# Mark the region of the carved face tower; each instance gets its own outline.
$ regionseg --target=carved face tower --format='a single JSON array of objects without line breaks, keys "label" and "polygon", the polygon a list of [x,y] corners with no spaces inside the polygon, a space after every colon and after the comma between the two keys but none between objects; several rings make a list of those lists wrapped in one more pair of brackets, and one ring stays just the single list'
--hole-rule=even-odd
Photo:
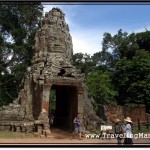
[{"label": "carved face tower", "polygon": [[[39,134],[43,134],[47,136],[50,134],[50,125],[52,105],[50,96],[55,90],[55,102],[54,123],[54,127],[61,128],[72,129],[74,117],[76,117],[77,113],[80,113],[81,122],[81,126],[86,128],[90,130],[96,129],[97,125],[99,125],[99,117],[97,117],[92,105],[89,97],[87,88],[83,82],[83,75],[78,72],[74,66],[72,66],[72,56],[73,52],[72,45],[72,40],[70,35],[68,26],[65,22],[64,15],[61,10],[57,8],[54,8],[50,11],[49,11],[41,21],[41,28],[37,32],[35,38],[35,44],[33,48],[32,66],[28,68],[20,87],[22,88],[19,93],[17,101],[7,107],[0,109],[0,121],[2,126],[9,125],[14,128],[15,127],[17,131],[21,129],[25,128],[31,132],[34,125],[34,133],[36,129]],[[16,118],[16,123],[14,118]]]},{"label": "carved face tower", "polygon": [[[24,83],[24,88],[20,94],[21,102],[23,113],[24,118],[32,118],[36,120],[43,120],[45,124],[48,128],[49,112],[51,109],[50,101],[50,97],[51,89],[54,89],[56,92],[56,115],[55,120],[56,124],[60,124],[60,119],[65,118],[69,119],[67,120],[68,127],[72,127],[72,121],[71,121],[77,112],[83,114],[83,88],[82,83],[83,79],[81,75],[72,64],[72,59],[73,51],[72,40],[70,35],[68,26],[65,21],[64,16],[61,10],[57,8],[54,8],[50,11],[49,11],[41,21],[41,28],[37,32],[35,36],[35,44],[33,48],[33,52],[32,65],[28,70]],[[26,98],[21,98],[24,96]],[[77,100],[80,99],[80,101]]]},{"label": "carved face tower", "polygon": [[73,52],[72,45],[72,40],[70,35],[68,26],[65,22],[64,15],[61,10],[57,8],[54,8],[45,15],[41,22],[41,28],[37,32],[35,38],[35,44],[33,48],[32,66],[28,68],[22,83],[22,88],[19,93],[18,100],[19,105],[20,103],[19,110],[17,116],[20,116],[23,120],[28,122],[33,121],[37,128],[41,128],[41,124],[44,131],[43,133],[51,128],[49,122],[51,116],[49,112],[50,112],[52,108],[50,95],[54,89],[55,91],[56,101],[55,116],[54,122],[55,126],[64,126],[71,129],[73,125],[73,120],[77,113],[80,113],[81,122],[82,126],[93,129],[94,126],[97,119],[87,91],[87,89],[83,82],[83,75],[78,72],[74,66],[72,66],[72,56]]},{"label": "carved face tower", "polygon": [[72,65],[72,58],[73,52],[72,39],[70,35],[68,26],[65,21],[63,12],[59,9],[58,8],[54,8],[48,13],[46,13],[44,18],[42,19],[41,24],[41,29],[38,30],[35,37],[35,45],[33,48],[34,54],[32,62],[33,64],[32,70],[36,70],[35,75],[35,76],[39,75],[39,77],[43,78],[42,76],[48,75],[46,76],[48,77],[57,76],[58,74],[62,72],[68,74],[72,73],[74,72],[74,68]]}]

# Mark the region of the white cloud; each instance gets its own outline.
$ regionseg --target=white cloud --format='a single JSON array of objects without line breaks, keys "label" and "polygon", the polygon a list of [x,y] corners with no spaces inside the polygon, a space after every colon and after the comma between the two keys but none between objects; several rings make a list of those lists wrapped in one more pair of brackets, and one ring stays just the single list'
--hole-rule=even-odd
[{"label": "white cloud", "polygon": [[89,54],[93,55],[91,54],[101,51],[101,44],[102,36],[102,32],[97,30],[89,30],[79,29],[75,31],[73,31],[71,32],[73,43],[73,45],[74,53],[78,53],[80,52]]},{"label": "white cloud", "polygon": [[101,43],[103,31],[100,31],[100,32],[96,29],[85,29],[75,22],[74,17],[76,14],[77,16],[77,8],[80,6],[76,5],[72,5],[74,6],[68,5],[44,5],[44,13],[47,12],[48,12],[54,7],[59,7],[65,14],[65,19],[67,24],[69,25],[70,31],[71,37],[72,35],[73,49],[74,53],[78,53],[80,52],[89,54],[93,55],[92,54],[101,50]]},{"label": "white cloud", "polygon": [[[86,53],[91,55],[97,52],[101,51],[102,47],[102,41],[104,32],[107,32],[113,34],[111,35],[117,34],[117,33],[120,28],[113,26],[111,28],[107,26],[103,27],[99,25],[99,26],[95,28],[91,26],[92,27],[85,28],[87,27],[82,26],[76,22],[75,18],[77,15],[81,16],[78,13],[78,8],[79,10],[80,5],[63,5],[63,2],[62,5],[57,5],[54,3],[50,3],[54,5],[44,5],[44,14],[47,10],[48,13],[53,7],[59,7],[65,14],[65,19],[67,24],[69,25],[70,31],[71,37],[72,35],[73,49],[74,53],[80,53],[78,52]],[[137,28],[136,30],[135,26],[131,26],[126,29],[122,29],[130,34],[130,33],[135,32],[135,33],[145,31],[145,28],[149,30],[150,28],[150,26],[147,27],[143,25],[143,26],[143,28]],[[134,29],[132,32],[132,28]],[[142,26],[142,25],[138,25],[141,26]]]}]

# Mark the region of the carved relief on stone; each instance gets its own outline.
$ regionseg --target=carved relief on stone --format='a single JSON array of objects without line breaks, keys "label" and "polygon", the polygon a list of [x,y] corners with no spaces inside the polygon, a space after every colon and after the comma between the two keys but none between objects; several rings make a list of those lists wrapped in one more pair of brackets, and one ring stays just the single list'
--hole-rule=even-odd
[{"label": "carved relief on stone", "polygon": [[64,45],[63,41],[64,42],[63,38],[59,38],[58,36],[54,35],[53,36],[49,36],[48,39],[47,48],[48,52],[62,52],[60,53],[65,52]]},{"label": "carved relief on stone", "polygon": [[52,27],[55,25],[56,21],[52,19],[50,20],[49,21],[49,26]]},{"label": "carved relief on stone", "polygon": [[64,45],[65,45],[65,38],[64,37],[60,37],[59,40],[60,43]]},{"label": "carved relief on stone", "polygon": [[48,18],[46,17],[42,19],[44,20],[41,21],[41,26],[48,26],[50,22]]},{"label": "carved relief on stone", "polygon": [[34,53],[38,52],[39,50],[39,32],[37,32],[35,36],[35,40],[34,38],[35,42],[35,45],[33,47]]},{"label": "carved relief on stone", "polygon": [[65,59],[66,58],[62,57],[57,56],[56,58],[55,56],[52,60],[52,65],[57,67],[61,67],[60,68],[64,65],[65,61]]}]

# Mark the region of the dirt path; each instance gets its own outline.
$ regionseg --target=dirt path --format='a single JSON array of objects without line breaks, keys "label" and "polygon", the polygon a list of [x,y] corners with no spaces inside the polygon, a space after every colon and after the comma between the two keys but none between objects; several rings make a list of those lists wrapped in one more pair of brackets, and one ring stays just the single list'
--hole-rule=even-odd
[{"label": "dirt path", "polygon": [[[71,138],[72,134],[68,132],[58,129],[53,129],[52,132],[52,137],[48,138],[42,137],[44,138],[39,137],[35,137],[31,138],[32,137],[25,137],[17,138],[19,137],[14,138],[0,139],[0,144],[31,144],[31,143],[34,144],[53,144],[57,145],[62,144],[87,144],[85,145],[90,144],[116,144],[117,142],[117,140],[115,139],[110,139],[112,140],[106,139],[91,139],[83,138],[83,140],[78,140],[78,139],[77,135],[74,139],[71,140]],[[135,140],[134,138],[133,142],[136,143],[150,144],[150,139],[139,139]]]},{"label": "dirt path", "polygon": [[[88,144],[86,145],[93,144],[116,144],[116,140],[114,139],[110,140],[94,139],[85,139],[81,140],[75,139],[71,140],[67,138],[66,139],[62,139],[48,138],[28,138],[26,139],[0,139],[0,144],[13,144],[11,143],[20,144],[53,144],[57,145],[56,144],[60,145],[63,144]],[[139,140],[134,140],[134,143],[146,144],[150,144],[150,140],[141,139]]]}]

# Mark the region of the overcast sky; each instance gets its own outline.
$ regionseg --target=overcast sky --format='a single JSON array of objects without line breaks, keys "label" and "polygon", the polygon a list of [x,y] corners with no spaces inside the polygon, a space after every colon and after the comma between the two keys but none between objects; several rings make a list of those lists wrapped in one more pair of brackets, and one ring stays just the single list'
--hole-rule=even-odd
[{"label": "overcast sky", "polygon": [[[65,18],[66,22],[69,26],[73,42],[73,49],[74,53],[76,53],[80,52],[90,54],[92,55],[93,53],[101,51],[101,45],[104,33],[107,32],[111,33],[112,35],[116,34],[119,29],[121,29],[129,33],[135,32],[141,32],[146,30],[144,29],[146,29],[150,30],[150,2],[149,5],[134,5],[130,3],[129,4],[131,5],[115,5],[113,2],[113,5],[104,5],[100,4],[94,5],[84,5],[87,4],[86,2],[81,4],[75,5],[71,3],[67,2],[67,6],[59,2],[59,5],[55,5],[58,3],[42,3],[44,7],[44,12],[49,12],[53,7],[57,7],[61,9],[65,14]],[[68,3],[70,4],[69,6]]]}]

